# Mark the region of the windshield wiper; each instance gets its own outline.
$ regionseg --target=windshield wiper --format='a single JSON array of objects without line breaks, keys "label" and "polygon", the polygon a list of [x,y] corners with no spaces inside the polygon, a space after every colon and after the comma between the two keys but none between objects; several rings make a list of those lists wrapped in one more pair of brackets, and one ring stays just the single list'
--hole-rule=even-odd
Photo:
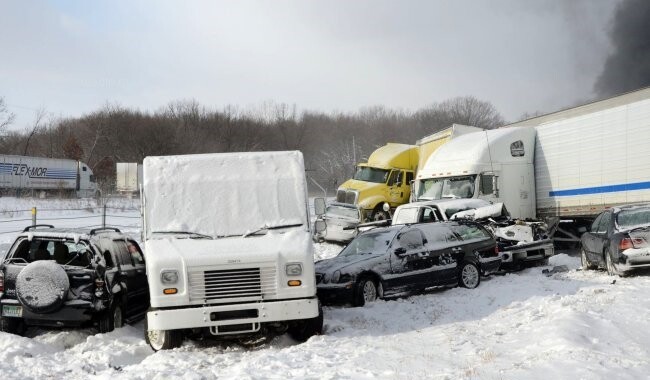
[{"label": "windshield wiper", "polygon": [[634,228],[629,230],[628,232],[631,232],[641,230],[646,230],[650,229],[650,225],[645,225],[647,226],[642,226]]},{"label": "windshield wiper", "polygon": [[269,226],[265,225],[255,230],[248,232],[247,232],[242,235],[244,238],[258,233],[262,231],[269,230],[286,228],[303,226],[301,222],[300,224],[291,224],[283,225]]},{"label": "windshield wiper", "polygon": [[153,234],[160,234],[181,235],[188,235],[188,238],[195,239],[213,239],[213,237],[208,235],[194,232],[182,231],[154,231]]}]

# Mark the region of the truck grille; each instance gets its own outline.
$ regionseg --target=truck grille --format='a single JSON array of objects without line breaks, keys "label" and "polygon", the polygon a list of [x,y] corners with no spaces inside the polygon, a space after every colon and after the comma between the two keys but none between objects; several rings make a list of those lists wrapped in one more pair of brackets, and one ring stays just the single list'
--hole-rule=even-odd
[{"label": "truck grille", "polygon": [[357,192],[355,191],[351,191],[342,189],[337,191],[336,200],[336,201],[341,203],[356,204],[357,198]]},{"label": "truck grille", "polygon": [[205,302],[209,301],[228,300],[243,298],[250,300],[261,300],[267,297],[276,295],[276,271],[275,267],[257,267],[253,268],[222,269],[214,270],[190,270],[189,275],[189,291],[190,301],[200,301]]}]

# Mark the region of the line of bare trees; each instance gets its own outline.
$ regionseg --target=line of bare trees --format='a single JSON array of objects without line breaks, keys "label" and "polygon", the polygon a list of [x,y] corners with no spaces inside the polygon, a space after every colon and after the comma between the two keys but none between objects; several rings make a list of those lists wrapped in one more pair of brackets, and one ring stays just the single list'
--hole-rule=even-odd
[{"label": "line of bare trees", "polygon": [[352,113],[327,113],[312,111],[298,111],[295,105],[267,102],[249,110],[230,105],[220,109],[208,108],[193,100],[172,102],[155,112],[146,112],[114,105],[107,105],[96,111],[77,118],[48,118],[43,111],[37,111],[33,124],[22,131],[6,131],[6,126],[14,120],[0,97],[0,128],[5,130],[0,143],[0,154],[14,154],[77,159],[86,162],[93,170],[104,189],[109,191],[114,181],[116,162],[141,162],[145,156],[160,155],[267,150],[300,150],[304,153],[308,175],[331,192],[344,180],[350,177],[356,161],[364,160],[375,148],[389,142],[413,143],[418,139],[456,123],[486,128],[498,127],[504,123],[503,118],[491,103],[470,96],[454,98],[414,111],[396,110],[380,106],[368,107]]}]

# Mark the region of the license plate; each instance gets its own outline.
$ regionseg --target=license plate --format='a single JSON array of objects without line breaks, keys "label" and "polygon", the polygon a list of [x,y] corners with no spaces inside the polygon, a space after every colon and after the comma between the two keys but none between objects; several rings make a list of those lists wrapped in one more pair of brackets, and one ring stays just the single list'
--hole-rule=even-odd
[{"label": "license plate", "polygon": [[2,315],[8,317],[22,317],[22,306],[14,306],[4,305],[2,309]]}]

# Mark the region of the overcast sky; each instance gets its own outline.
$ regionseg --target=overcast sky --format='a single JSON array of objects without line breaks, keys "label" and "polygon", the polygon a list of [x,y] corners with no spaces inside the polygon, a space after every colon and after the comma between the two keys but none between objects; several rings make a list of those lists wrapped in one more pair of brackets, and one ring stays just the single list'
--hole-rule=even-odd
[{"label": "overcast sky", "polygon": [[328,111],[354,111],[364,106],[381,105],[397,108],[414,109],[455,96],[472,95],[491,102],[511,121],[525,112],[551,111],[593,98],[593,86],[611,46],[607,36],[616,0],[356,1],[151,1],[1,1],[0,6],[0,93],[17,117],[16,128],[29,124],[39,106],[58,116],[78,116],[97,109],[108,102],[153,111],[173,100],[194,99],[207,106],[219,108],[229,104],[245,107],[270,100],[295,104],[301,109]]}]

